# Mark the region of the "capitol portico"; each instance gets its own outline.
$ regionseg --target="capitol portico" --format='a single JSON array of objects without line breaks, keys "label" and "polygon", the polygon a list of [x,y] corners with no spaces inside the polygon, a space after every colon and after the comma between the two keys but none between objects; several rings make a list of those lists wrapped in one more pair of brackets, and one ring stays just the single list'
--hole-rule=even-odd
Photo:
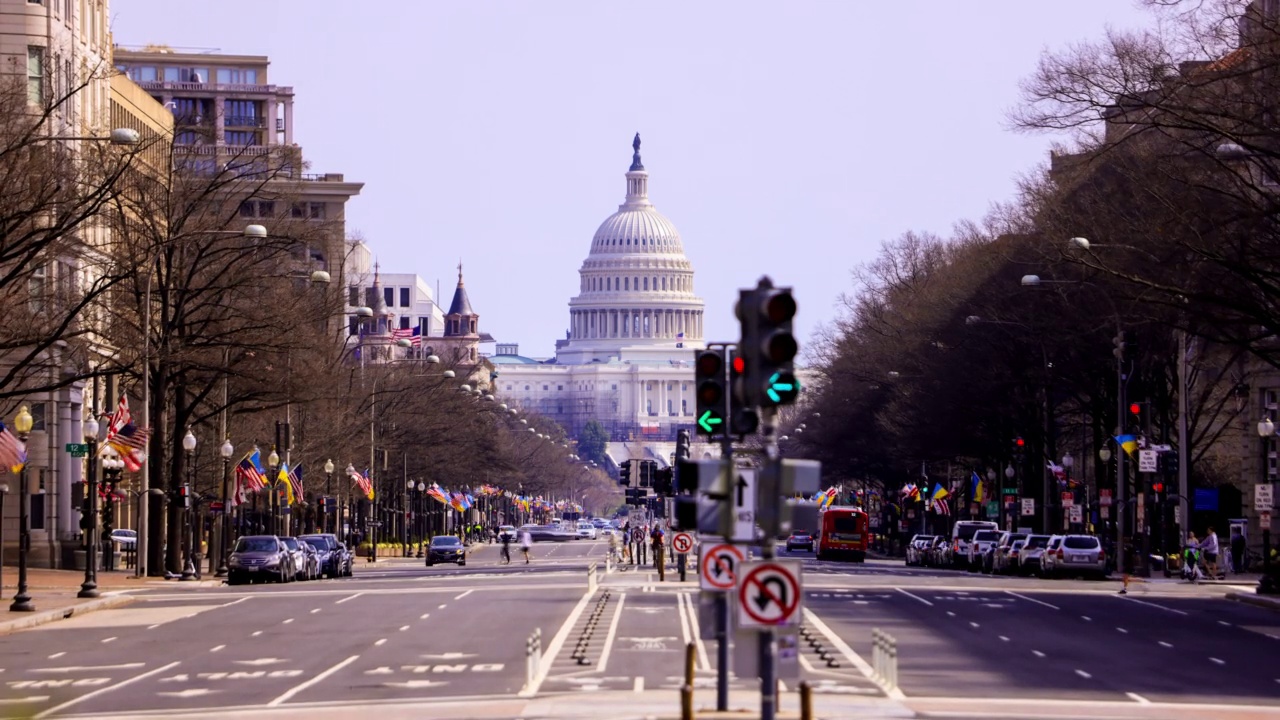
[{"label": "capitol portico", "polygon": [[693,429],[695,407],[693,351],[704,347],[703,334],[704,301],[694,294],[693,271],[676,227],[654,207],[648,196],[648,174],[641,161],[637,133],[631,166],[626,173],[626,196],[618,210],[603,221],[595,232],[588,255],[580,267],[579,295],[571,299],[568,333],[556,343],[556,357],[542,361],[520,356],[514,346],[501,344],[491,360],[498,369],[495,391],[505,400],[556,420],[575,438],[589,420],[598,420],[610,434],[609,456],[615,463],[629,459],[655,459],[667,464],[678,429]]}]

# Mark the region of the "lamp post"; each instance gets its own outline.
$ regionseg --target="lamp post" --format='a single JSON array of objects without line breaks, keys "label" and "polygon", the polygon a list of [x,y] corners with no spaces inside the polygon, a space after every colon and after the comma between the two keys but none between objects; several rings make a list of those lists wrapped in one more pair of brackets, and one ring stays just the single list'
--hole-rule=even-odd
[{"label": "lamp post", "polygon": [[230,517],[231,512],[229,478],[229,462],[234,453],[234,447],[229,438],[226,438],[218,450],[222,460],[222,500],[223,504],[221,540],[219,554],[219,565],[215,573],[215,577],[227,577],[229,572],[227,561],[230,551],[230,539],[232,528]]},{"label": "lamp post", "polygon": [[[27,466],[24,462],[19,474],[19,500],[20,504],[19,515],[19,545],[18,586],[17,591],[9,611],[20,612],[31,612],[35,610],[27,586],[27,558],[30,548],[29,509],[29,488]],[[20,441],[25,445],[33,425],[33,419],[26,405],[22,405],[14,421],[14,428]]]},{"label": "lamp post", "polygon": [[[1262,515],[1260,521],[1263,544],[1263,573],[1259,583],[1258,592],[1268,594],[1276,592],[1275,583],[1271,576],[1270,513],[1268,508]],[[1275,435],[1276,427],[1273,421],[1269,417],[1265,417],[1257,425],[1258,434],[1262,438],[1261,467],[1261,480],[1264,484],[1270,482],[1267,472],[1268,441]]]},{"label": "lamp post", "polygon": [[351,514],[351,502],[349,498],[349,494],[351,479],[356,472],[354,465],[349,463],[345,470],[347,480],[343,487],[343,501],[339,509],[339,516],[338,520],[340,537],[347,536],[342,539],[349,544],[350,540],[348,530],[350,523],[344,515]]},{"label": "lamp post", "polygon": [[412,502],[412,495],[416,485],[412,479],[406,481],[405,491],[402,497],[401,505],[402,511],[402,549],[403,557],[409,558],[413,556],[409,543],[409,534],[408,521],[412,513],[410,506]]},{"label": "lamp post", "polygon": [[422,516],[423,512],[423,493],[426,488],[425,482],[419,481],[416,486],[417,494],[415,498],[416,516],[417,519],[415,525],[418,535],[418,548],[416,558],[424,558],[425,527]]},{"label": "lamp post", "polygon": [[[1066,454],[1061,458],[1061,463],[1064,470],[1067,487],[1067,492],[1070,492],[1070,486],[1071,474],[1074,463],[1074,458],[1071,454]],[[1063,529],[1070,530],[1070,513],[1069,508],[1063,507]],[[1074,504],[1074,492],[1072,495]]]},{"label": "lamp post", "polygon": [[195,531],[192,513],[192,497],[194,493],[194,454],[197,444],[197,440],[190,427],[181,442],[187,458],[187,483],[183,511],[186,516],[188,531],[185,538],[187,546],[185,556],[183,570],[179,579],[183,581],[192,581],[196,579],[196,574],[193,557],[195,538]]},{"label": "lamp post", "polygon": [[330,508],[333,503],[332,488],[332,476],[335,466],[331,459],[327,459],[323,467],[326,476],[325,497],[322,509],[321,522],[321,533],[331,532],[330,527],[329,518],[331,514]]},{"label": "lamp post", "polygon": [[269,477],[269,483],[271,490],[270,506],[271,514],[271,521],[270,534],[274,535],[278,534],[279,497],[278,494],[278,480],[280,457],[274,445],[268,457]]},{"label": "lamp post", "polygon": [[112,535],[116,520],[116,505],[120,498],[117,488],[125,464],[114,449],[108,448],[101,460],[102,475],[106,490],[104,494],[105,501],[100,532],[100,543],[103,555],[102,570],[115,571],[115,547]]},{"label": "lamp post", "polygon": [[[1020,512],[1016,506],[1018,500],[1020,502],[1020,493],[1015,495],[1015,507],[1009,510],[1008,519],[1008,530],[1014,531],[1015,513]],[[1016,471],[1010,463],[1004,470],[1004,476],[1008,482],[1013,482],[1016,476]],[[1017,486],[1010,486],[1016,488]]]},{"label": "lamp post", "polygon": [[97,555],[97,544],[95,534],[97,527],[97,447],[99,424],[91,414],[83,423],[83,436],[88,447],[87,456],[86,512],[83,523],[86,557],[85,575],[80,590],[76,595],[80,598],[96,598],[100,596],[96,583]]}]

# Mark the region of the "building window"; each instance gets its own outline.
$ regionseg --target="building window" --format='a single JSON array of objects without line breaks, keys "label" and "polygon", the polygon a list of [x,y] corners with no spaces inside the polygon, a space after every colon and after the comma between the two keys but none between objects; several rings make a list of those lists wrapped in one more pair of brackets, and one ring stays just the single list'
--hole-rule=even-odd
[{"label": "building window", "polygon": [[557,388],[558,391],[563,391],[563,387],[562,385],[558,385]]},{"label": "building window", "polygon": [[526,392],[530,391],[530,387],[531,386],[527,385],[523,388]]},{"label": "building window", "polygon": [[257,133],[250,131],[225,131],[225,144],[229,146],[243,147],[257,145]]},{"label": "building window", "polygon": [[668,402],[667,409],[668,415],[673,416],[674,414],[674,401],[668,398]]},{"label": "building window", "polygon": [[624,290],[629,290],[630,288],[630,283],[628,278],[624,278]]},{"label": "building window", "polygon": [[349,336],[357,336],[359,333],[359,316],[355,315],[351,315],[349,318]]},{"label": "building window", "polygon": [[547,385],[543,385],[542,388],[544,392],[549,390],[549,386]]},{"label": "building window", "polygon": [[257,84],[257,77],[256,70],[252,69],[226,68],[217,68],[217,83],[222,84],[246,84],[250,85]]},{"label": "building window", "polygon": [[399,307],[410,307],[410,288],[403,287],[399,289]]},{"label": "building window", "polygon": [[240,208],[240,216],[248,218],[256,217],[263,218],[274,217],[275,213],[275,205],[273,201],[253,201],[251,200],[242,202]]},{"label": "building window", "polygon": [[512,390],[512,386],[511,384],[507,384],[506,389],[507,391],[511,391]]},{"label": "building window", "polygon": [[47,274],[47,268],[43,263],[34,267],[28,281],[28,289],[32,311],[38,313],[45,311],[48,291]]},{"label": "building window", "polygon": [[681,399],[681,416],[688,416],[687,400]]},{"label": "building window", "polygon": [[257,102],[246,100],[225,100],[224,105],[224,125],[228,127],[259,127]]},{"label": "building window", "polygon": [[[29,495],[29,507],[28,511],[31,530],[44,530],[46,514],[45,507],[45,496],[42,492]],[[43,482],[44,469],[42,467],[41,472],[41,478]]]},{"label": "building window", "polygon": [[304,203],[291,203],[291,218],[306,218],[306,208]]},{"label": "building window", "polygon": [[394,288],[386,287],[388,288],[383,288],[383,300],[385,305],[389,308],[394,306]]},{"label": "building window", "polygon": [[348,287],[348,305],[353,307],[359,305],[359,287],[354,285]]},{"label": "building window", "polygon": [[46,405],[43,401],[29,404],[29,411],[32,417],[32,432],[47,431]]},{"label": "building window", "polygon": [[309,204],[309,219],[322,220],[326,219],[326,207],[325,203],[313,202]]},{"label": "building window", "polygon": [[399,328],[403,330],[406,329],[410,329],[410,318],[407,316],[399,316]]},{"label": "building window", "polygon": [[36,46],[29,46],[27,62],[28,92],[28,98],[30,103],[39,105],[44,103],[44,48]]},{"label": "building window", "polygon": [[618,389],[618,388],[617,384],[613,384],[611,388],[612,391],[616,392]]}]

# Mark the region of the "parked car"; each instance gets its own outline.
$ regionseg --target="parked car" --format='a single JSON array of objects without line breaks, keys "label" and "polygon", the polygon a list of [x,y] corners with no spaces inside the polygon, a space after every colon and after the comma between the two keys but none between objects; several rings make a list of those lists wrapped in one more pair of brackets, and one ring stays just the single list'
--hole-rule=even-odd
[{"label": "parked car", "polygon": [[798,530],[791,533],[786,542],[786,551],[800,550],[802,549],[813,553],[814,547],[814,539],[812,535],[809,531]]},{"label": "parked car", "polygon": [[439,562],[455,563],[460,566],[465,566],[466,562],[465,546],[456,536],[448,535],[441,535],[432,538],[431,542],[428,548],[425,565],[430,567]]},{"label": "parked car", "polygon": [[137,531],[130,529],[115,529],[111,531],[110,538],[113,542],[119,545],[124,549],[133,549],[137,543]]},{"label": "parked car", "polygon": [[1005,557],[1010,550],[1013,543],[1026,538],[1027,534],[1007,531],[1002,534],[992,551],[986,556],[983,572],[993,573],[1000,572],[1006,565]]},{"label": "parked car", "polygon": [[995,531],[998,527],[997,523],[989,521],[958,521],[952,529],[950,554],[951,564],[958,567],[969,565],[969,547],[972,540],[979,531]]},{"label": "parked car", "polygon": [[291,581],[296,574],[290,551],[278,537],[273,535],[256,535],[240,537],[228,560],[228,585],[235,585],[247,582],[274,580],[281,583]]},{"label": "parked car", "polygon": [[300,535],[298,539],[316,550],[317,558],[320,568],[319,572],[327,577],[332,578],[350,575],[352,561],[347,555],[345,547],[337,539],[334,534],[322,534]]},{"label": "parked car", "polygon": [[1012,541],[1006,549],[1002,552],[998,552],[993,559],[993,573],[1004,574],[1012,574],[1018,571],[1019,558],[1027,539],[1018,539]]},{"label": "parked car", "polygon": [[314,551],[309,552],[310,548],[306,543],[300,541],[295,537],[281,537],[280,539],[289,552],[294,570],[294,580],[304,581],[312,579],[316,573],[313,573],[315,562]]},{"label": "parked car", "polygon": [[987,563],[988,555],[992,552],[1002,533],[997,529],[981,529],[976,532],[968,544],[968,552],[967,565],[969,570],[975,572],[982,569]]},{"label": "parked car", "polygon": [[1054,564],[1055,571],[1059,574],[1073,575],[1078,574],[1105,577],[1107,573],[1106,554],[1098,538],[1090,535],[1066,535],[1057,549]]},{"label": "parked car", "polygon": [[1041,568],[1040,561],[1051,537],[1050,535],[1036,534],[1028,537],[1025,541],[1019,553],[1016,569],[1019,573],[1026,575],[1038,574]]},{"label": "parked car", "polygon": [[1052,535],[1046,544],[1046,548],[1040,559],[1040,571],[1041,577],[1050,578],[1056,573],[1057,552],[1065,536],[1061,535]]},{"label": "parked car", "polygon": [[947,567],[950,563],[950,545],[946,536],[940,535],[932,538],[927,546],[925,554],[925,564],[932,567]]},{"label": "parked car", "polygon": [[906,549],[906,557],[905,564],[909,566],[920,566],[924,564],[924,554],[927,546],[935,536],[930,535],[918,534],[911,539]]}]

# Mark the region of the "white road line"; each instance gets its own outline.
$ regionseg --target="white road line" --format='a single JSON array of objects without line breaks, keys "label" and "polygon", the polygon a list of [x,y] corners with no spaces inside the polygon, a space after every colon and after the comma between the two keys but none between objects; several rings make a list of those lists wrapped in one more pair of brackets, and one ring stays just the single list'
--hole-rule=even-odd
[{"label": "white road line", "polygon": [[454,598],[456,600],[460,600],[471,594],[475,589],[469,589]]},{"label": "white road line", "polygon": [[624,592],[619,594],[618,600],[611,623],[603,642],[603,648],[597,663],[597,673],[602,673],[606,670],[611,653],[618,626],[622,615],[622,611],[625,605],[626,593]]},{"label": "white road line", "polygon": [[112,636],[104,639],[100,642],[104,643],[109,643],[114,641],[118,638],[116,636]]},{"label": "white road line", "polygon": [[1150,701],[1144,697],[1138,694],[1131,692],[1127,692],[1125,695],[1139,704],[1144,705],[1150,704]]},{"label": "white road line", "polygon": [[684,593],[677,593],[675,598],[676,600],[677,610],[680,626],[683,646],[687,646],[690,640],[690,629],[685,610],[683,598]]},{"label": "white road line", "polygon": [[558,654],[564,645],[569,634],[584,611],[587,604],[596,592],[592,590],[584,593],[578,602],[571,611],[559,630],[546,647],[539,667],[535,669],[534,678],[517,692],[517,697],[526,698],[535,696],[542,684],[546,679]]},{"label": "white road line", "polygon": [[315,676],[287,691],[283,694],[267,703],[267,707],[275,707],[280,705],[299,693],[320,682],[358,659],[360,655],[353,655]]},{"label": "white road line", "polygon": [[956,615],[955,613],[951,611],[947,611],[946,614],[950,617],[956,617]]},{"label": "white road line", "polygon": [[1172,648],[1173,646],[1172,644],[1165,641],[1158,641],[1158,644],[1166,648]]},{"label": "white road line", "polygon": [[310,611],[311,614],[315,614],[320,612],[322,610],[319,608],[315,608]]},{"label": "white road line", "polygon": [[48,659],[55,659],[63,656],[66,654],[65,651],[63,652],[59,652],[48,656]]},{"label": "white road line", "polygon": [[33,717],[33,720],[37,720],[57,714],[67,708],[98,696],[129,685],[146,678],[166,671],[180,664],[179,660],[135,676],[116,684],[100,688],[47,709]]},{"label": "white road line", "polygon": [[[841,652],[862,675],[874,684],[883,688],[875,678],[875,673],[871,666],[863,659],[838,635],[812,611],[807,608],[801,608],[804,616],[814,628],[826,636],[832,647]],[[884,690],[887,696],[894,700],[904,700],[905,696],[899,687]]]},{"label": "white road line", "polygon": [[686,595],[686,603],[689,608],[689,614],[693,637],[695,638],[696,650],[702,669],[708,673],[712,670],[706,646],[701,634],[697,609],[690,593]]},{"label": "white road line", "polygon": [[637,693],[643,692],[645,683],[644,682],[644,676],[636,676],[633,685],[633,691]]},{"label": "white road line", "polygon": [[261,635],[263,631],[259,630],[260,631],[256,631],[251,634],[251,637],[256,637]]},{"label": "white road line", "polygon": [[386,638],[383,638],[376,641],[375,641],[374,645],[376,646],[380,646],[386,643],[387,642]]},{"label": "white road line", "polygon": [[1230,622],[1220,620],[1217,622],[1221,625],[1229,627],[1232,625]]},{"label": "white road line", "polygon": [[969,623],[971,627],[975,628],[975,629],[980,627],[979,623],[970,621],[972,622]]},{"label": "white road line", "polygon": [[408,630],[410,627],[410,625],[404,625],[399,628],[399,631],[403,632],[404,631]]},{"label": "white road line", "polygon": [[913,594],[901,588],[894,588],[899,592],[920,602],[931,607],[935,604],[928,600]]},{"label": "white road line", "polygon": [[354,599],[362,595],[363,593],[358,592],[350,596],[337,601],[333,604],[342,604],[349,601]]},{"label": "white road line", "polygon": [[1091,617],[1082,615],[1081,617],[1084,621],[1088,622],[1092,621]]},{"label": "white road line", "polygon": [[210,653],[215,653],[220,651],[226,647],[225,645],[219,645],[210,649]]},{"label": "white road line", "polygon": [[1118,627],[1115,629],[1121,633],[1125,634],[1129,633],[1127,629],[1120,627]]},{"label": "white road line", "polygon": [[422,620],[429,618],[429,613],[425,613],[421,615],[419,619]]},{"label": "white road line", "polygon": [[1032,650],[1032,654],[1039,658],[1043,658],[1046,656],[1043,652],[1036,650]]},{"label": "white road line", "polygon": [[1219,665],[1225,665],[1225,661],[1214,657],[1209,657],[1209,660]]},{"label": "white road line", "polygon": [[1090,679],[1092,678],[1091,674],[1077,668],[1075,671],[1076,674],[1085,679]]},{"label": "white road line", "polygon": [[1188,615],[1187,612],[1167,607],[1151,602],[1135,599],[1126,595],[1109,595],[1112,597],[1137,603],[1157,608],[1184,616]]},{"label": "white road line", "polygon": [[283,621],[282,620],[282,624],[289,624],[293,622],[295,620],[292,618],[290,618]]},{"label": "white road line", "polygon": [[224,604],[217,607],[223,608],[238,604],[247,601],[251,596],[247,595],[238,599]]},{"label": "white road line", "polygon": [[153,624],[147,627],[148,630],[154,629],[160,627],[161,624],[157,623],[158,624]]},{"label": "white road line", "polygon": [[1010,638],[1006,636],[1000,635],[999,638],[1001,641],[1008,642],[1010,641]]},{"label": "white road line", "polygon": [[1024,600],[1056,610],[1060,610],[1060,607],[1054,605],[1028,596],[1017,593],[1013,591],[1006,590],[1005,593],[1016,598]]},{"label": "white road line", "polygon": [[446,604],[442,604],[438,606],[438,609],[443,609],[448,605]]}]

